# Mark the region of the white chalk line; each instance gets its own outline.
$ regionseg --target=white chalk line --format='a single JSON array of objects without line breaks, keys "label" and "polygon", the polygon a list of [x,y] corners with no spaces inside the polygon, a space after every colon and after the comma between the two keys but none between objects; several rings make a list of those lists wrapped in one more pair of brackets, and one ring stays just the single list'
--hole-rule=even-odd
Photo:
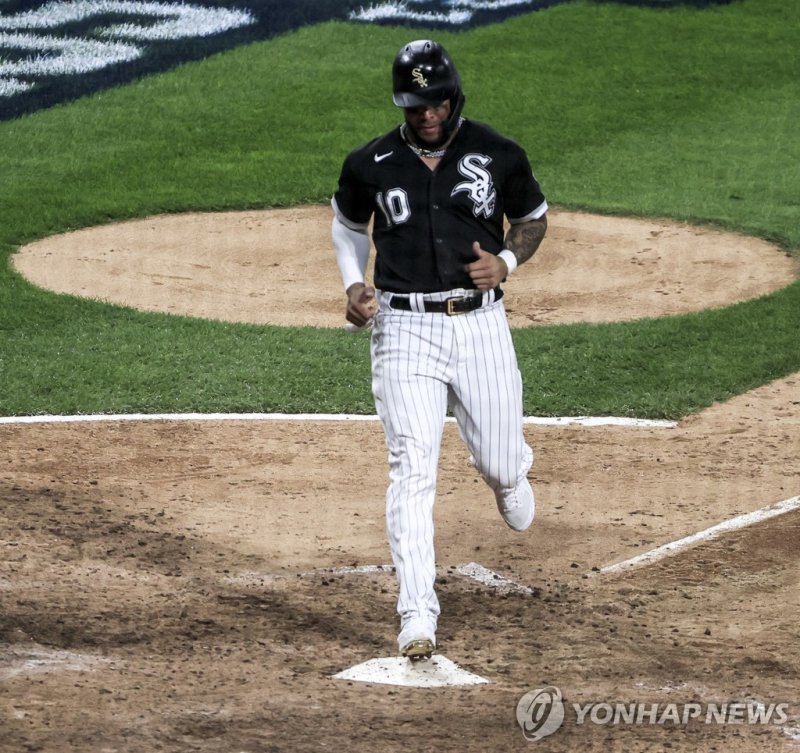
[{"label": "white chalk line", "polygon": [[798,727],[786,727],[782,728],[783,733],[791,739],[796,742],[800,742],[800,726]]},{"label": "white chalk line", "polygon": [[589,575],[617,573],[648,565],[680,552],[701,542],[712,540],[727,532],[744,528],[800,508],[800,496],[796,496],[767,507],[729,519],[704,530],[675,541],[663,545],[632,558],[594,570]]},{"label": "white chalk line", "polygon": [[[315,578],[330,576],[379,574],[384,573],[393,574],[395,570],[394,566],[386,564],[373,565],[350,566],[327,568],[319,568],[295,574],[284,574],[249,572],[225,576],[224,582],[241,584],[260,585],[297,578]],[[534,594],[532,589],[475,562],[470,562],[442,570],[440,574],[444,575],[454,572],[462,576],[475,581],[488,588],[505,593],[513,592],[529,595]]]},{"label": "white chalk line", "polygon": [[523,585],[511,579],[497,573],[474,562],[461,565],[455,566],[455,571],[464,576],[470,578],[487,587],[505,593],[511,592],[532,595],[534,592],[532,588]]},{"label": "white chalk line", "polygon": [[113,665],[113,660],[106,656],[100,656],[53,649],[36,644],[19,646],[0,643],[0,682],[6,681],[18,675],[39,672],[72,671],[93,671],[104,665]]},{"label": "white chalk line", "polygon": [[250,585],[261,585],[298,578],[308,578],[341,575],[361,575],[377,573],[393,573],[395,568],[391,565],[371,565],[319,568],[308,571],[290,574],[280,573],[262,573],[255,571],[244,572],[236,575],[228,575],[221,579],[226,583]]},{"label": "white chalk line", "polygon": [[[376,422],[380,419],[375,415],[347,414],[299,414],[277,413],[172,413],[150,414],[135,413],[131,414],[41,415],[0,417],[0,425],[64,423],[142,421],[305,421]],[[612,426],[654,428],[675,428],[678,422],[623,417],[585,416],[563,417],[531,417],[523,417],[523,424],[555,426]],[[447,417],[446,422],[451,423],[456,420],[452,417]]]}]

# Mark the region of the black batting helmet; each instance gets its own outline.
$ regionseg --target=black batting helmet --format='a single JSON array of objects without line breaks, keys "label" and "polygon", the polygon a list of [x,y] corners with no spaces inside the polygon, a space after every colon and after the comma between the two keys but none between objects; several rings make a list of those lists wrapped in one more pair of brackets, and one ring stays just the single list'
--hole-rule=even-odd
[{"label": "black batting helmet", "polygon": [[464,97],[461,87],[461,81],[453,61],[443,46],[432,40],[416,40],[407,44],[398,52],[393,65],[393,103],[399,107],[414,107],[425,105],[438,104],[446,100],[450,100],[451,114],[445,128],[450,131],[457,123],[464,104]]}]

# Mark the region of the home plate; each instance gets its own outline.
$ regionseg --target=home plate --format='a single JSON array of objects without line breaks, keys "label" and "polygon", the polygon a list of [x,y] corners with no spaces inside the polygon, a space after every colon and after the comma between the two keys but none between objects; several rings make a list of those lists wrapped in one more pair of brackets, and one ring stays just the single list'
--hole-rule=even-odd
[{"label": "home plate", "polygon": [[466,671],[453,662],[441,655],[434,655],[431,659],[415,662],[403,657],[376,658],[342,671],[335,675],[334,679],[412,687],[440,687],[485,684],[490,681]]}]

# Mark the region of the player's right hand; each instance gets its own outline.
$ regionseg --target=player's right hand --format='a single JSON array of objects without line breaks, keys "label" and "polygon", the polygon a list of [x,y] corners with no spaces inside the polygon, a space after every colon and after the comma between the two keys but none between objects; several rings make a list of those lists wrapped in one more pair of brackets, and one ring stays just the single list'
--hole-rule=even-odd
[{"label": "player's right hand", "polygon": [[376,309],[375,288],[366,286],[364,283],[355,283],[347,289],[347,304],[345,317],[348,322],[358,327],[365,327],[375,314]]}]

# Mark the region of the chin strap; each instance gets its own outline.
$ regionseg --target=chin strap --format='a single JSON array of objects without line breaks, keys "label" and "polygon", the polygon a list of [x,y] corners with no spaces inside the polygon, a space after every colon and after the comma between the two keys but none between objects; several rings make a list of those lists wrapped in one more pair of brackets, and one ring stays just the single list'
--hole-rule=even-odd
[{"label": "chin strap", "polygon": [[464,119],[461,116],[465,102],[465,96],[459,87],[457,94],[451,98],[451,112],[450,116],[445,124],[444,130],[446,139],[459,128]]}]

